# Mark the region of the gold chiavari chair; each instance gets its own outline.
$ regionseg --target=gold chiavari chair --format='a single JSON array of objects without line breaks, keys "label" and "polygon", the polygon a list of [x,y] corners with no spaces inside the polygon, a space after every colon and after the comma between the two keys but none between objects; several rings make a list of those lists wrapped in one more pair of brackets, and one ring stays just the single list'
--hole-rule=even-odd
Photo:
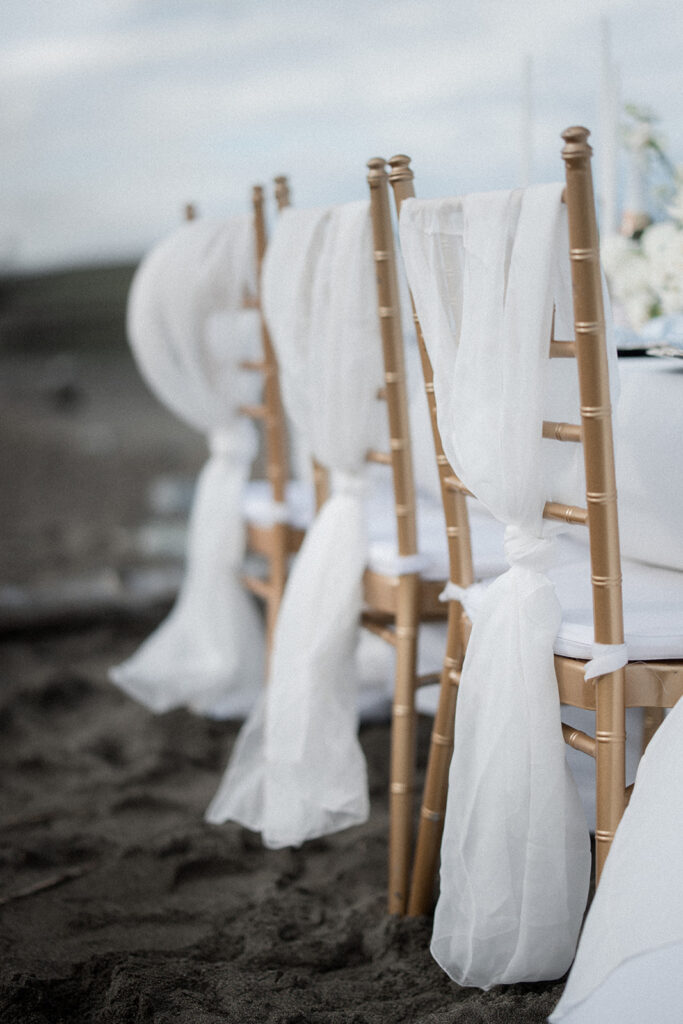
[{"label": "gold chiavari chair", "polygon": [[412,845],[416,726],[415,690],[417,686],[437,681],[438,673],[417,677],[418,634],[421,623],[445,619],[445,608],[439,597],[446,579],[428,579],[419,571],[418,510],[413,470],[406,377],[394,240],[384,159],[376,158],[368,161],[370,197],[380,325],[383,351],[385,384],[377,397],[386,403],[389,432],[390,452],[369,451],[367,461],[391,467],[398,557],[401,570],[391,574],[372,567],[372,554],[364,576],[364,601],[363,626],[394,646],[396,654],[391,739],[388,909],[390,913],[405,914]]},{"label": "gold chiavari chair", "polygon": [[[265,559],[267,568],[265,577],[251,573],[242,577],[245,587],[265,602],[267,652],[271,649],[274,629],[287,577],[289,560],[298,550],[303,540],[308,509],[305,495],[294,493],[300,482],[290,480],[290,459],[288,450],[286,421],[280,393],[277,359],[264,318],[261,316],[262,355],[260,359],[243,361],[240,368],[263,374],[262,402],[241,408],[243,414],[262,425],[267,487],[266,514],[262,515],[263,495],[259,493],[257,502],[250,502],[249,495],[255,488],[249,487],[245,506],[247,552]],[[267,244],[263,187],[255,186],[253,190],[253,208],[257,263],[257,278],[259,282]],[[275,179],[275,199],[280,212],[291,204],[287,177],[278,175]],[[324,480],[319,470],[315,476],[316,493],[320,493]],[[272,509],[277,509],[280,514],[273,516]],[[255,299],[260,309],[260,295]]]},{"label": "gold chiavari chair", "polygon": [[[591,169],[591,149],[586,128],[575,127],[563,132],[570,255],[574,301],[575,343],[551,341],[550,357],[576,356],[581,404],[581,425],[544,423],[544,437],[583,444],[586,485],[586,508],[566,508],[547,502],[545,516],[589,527],[594,642],[611,645],[624,643],[624,621],[622,587],[622,563],[619,546],[616,482],[598,237]],[[630,661],[625,667],[587,682],[584,677],[585,661],[555,655],[555,663],[561,703],[595,712],[595,737],[563,724],[565,742],[596,760],[596,884],[630,794],[625,783],[625,708],[632,707],[646,708],[646,740],[661,719],[660,709],[673,707],[683,692],[683,660]],[[625,562],[626,574],[643,570]]]},{"label": "gold chiavari chair", "polygon": [[[599,250],[587,129],[576,127],[563,132],[566,181],[564,197],[567,207],[576,341],[550,339],[549,358],[576,358],[581,408],[581,424],[550,422],[543,423],[543,437],[557,442],[582,444],[586,484],[586,508],[550,501],[545,503],[544,518],[588,528],[589,556],[568,569],[568,577],[590,574],[592,603],[586,615],[592,623],[592,638],[596,644],[612,647],[624,644],[624,619],[611,410]],[[662,709],[673,707],[683,692],[683,660],[654,654],[658,641],[656,634],[647,646],[653,655],[586,681],[585,676],[587,660],[555,653],[555,665],[561,704],[595,713],[595,737],[563,723],[563,734],[566,744],[595,759],[596,811],[596,884],[629,796],[625,776],[625,708],[644,708],[646,742],[661,719]],[[680,573],[624,561],[627,577],[637,575],[639,592],[646,594],[648,577],[651,587],[675,594],[674,617],[683,607],[683,580]],[[433,846],[428,856],[416,860],[412,890],[415,895],[414,912],[429,909],[437,858]],[[398,202],[413,192],[406,157],[392,160]],[[445,808],[448,772],[434,770],[428,807]],[[443,670],[441,702],[450,714],[455,708],[455,699],[443,694],[448,688],[449,672]],[[565,633],[565,622],[583,621],[580,606],[572,602],[557,639]],[[464,491],[463,486],[442,467],[442,482],[447,490]],[[642,645],[642,623],[632,623]],[[439,738],[429,755],[438,759]],[[452,740],[452,717],[442,728],[449,727]],[[466,644],[467,624],[460,639]],[[457,686],[457,671],[449,678]]]}]

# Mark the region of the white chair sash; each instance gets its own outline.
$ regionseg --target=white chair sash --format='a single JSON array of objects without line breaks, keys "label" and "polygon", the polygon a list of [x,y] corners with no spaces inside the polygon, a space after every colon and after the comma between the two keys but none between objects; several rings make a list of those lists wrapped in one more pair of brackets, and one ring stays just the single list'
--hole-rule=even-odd
[{"label": "white chair sash", "polygon": [[680,883],[680,856],[683,846],[683,702],[679,701],[652,739],[640,763],[630,803],[619,825],[582,933],[575,960],[562,997],[550,1018],[553,1023],[586,1024],[599,1020],[611,1024],[640,1024],[641,1020],[673,1024],[680,1020],[683,995],[683,888]]},{"label": "white chair sash", "polygon": [[[590,854],[587,825],[566,763],[552,647],[560,621],[560,606],[545,573],[552,557],[552,532],[541,516],[548,493],[549,456],[541,431],[542,419],[575,419],[579,407],[575,366],[547,360],[554,307],[557,337],[573,338],[565,210],[561,203],[561,184],[436,202],[406,201],[402,206],[400,232],[407,273],[433,366],[440,429],[445,453],[462,481],[506,527],[506,552],[511,568],[487,589],[476,615],[461,678],[442,851],[441,892],[435,915],[432,954],[458,983],[488,988],[498,983],[551,978],[564,974],[573,957],[588,889]],[[581,492],[580,462],[572,452],[561,466],[572,499]],[[549,393],[560,390],[561,404],[573,400],[573,414],[546,415]]]},{"label": "white chair sash", "polygon": [[289,412],[309,438],[312,455],[332,470],[332,493],[309,529],[287,583],[276,626],[268,686],[240,735],[224,779],[206,814],[210,822],[233,820],[262,833],[264,844],[273,847],[290,846],[365,820],[368,813],[366,767],[357,736],[357,674],[354,660],[362,598],[361,582],[367,554],[363,503],[365,451],[377,441],[380,411],[374,397],[382,379],[381,346],[377,319],[369,204],[355,203],[325,211],[287,211],[276,226],[264,269],[264,306],[282,370],[284,399],[298,403]]},{"label": "white chair sash", "polygon": [[182,226],[148,254],[135,275],[128,303],[128,334],[133,354],[149,386],[176,415],[207,435],[211,454],[199,477],[189,525],[185,576],[178,599],[169,616],[130,659],[110,670],[110,678],[125,691],[158,713],[183,705],[207,714],[242,717],[252,707],[263,672],[263,630],[255,608],[239,582],[238,573],[245,552],[241,511],[242,493],[257,448],[254,427],[238,416],[238,405],[258,398],[256,376],[237,372],[239,360],[258,356],[260,341],[259,313],[241,308],[246,296],[256,293],[252,219],[242,216],[222,224],[199,220]]}]

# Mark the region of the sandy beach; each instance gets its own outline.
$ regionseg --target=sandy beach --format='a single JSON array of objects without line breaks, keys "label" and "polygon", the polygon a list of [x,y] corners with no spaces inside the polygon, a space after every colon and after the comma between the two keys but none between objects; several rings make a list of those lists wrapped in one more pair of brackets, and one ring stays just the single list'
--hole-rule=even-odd
[{"label": "sandy beach", "polygon": [[[337,1022],[347,1024],[403,1021],[424,1024],[533,1024],[544,1021],[561,994],[562,982],[496,988],[488,993],[456,987],[438,968],[429,955],[430,919],[390,919],[385,910],[388,724],[365,726],[360,734],[369,765],[372,812],[367,824],[295,850],[267,851],[256,836],[236,826],[210,827],[202,819],[237,736],[238,723],[206,721],[181,710],[156,717],[120,693],[107,681],[107,668],[131,653],[165,613],[178,579],[184,495],[205,454],[204,442],[163,411],[140,382],[123,340],[120,300],[109,312],[119,329],[106,345],[74,343],[67,331],[31,346],[6,337],[0,353],[4,423],[0,459],[3,484],[0,608],[0,756],[3,778],[0,862],[0,1020],[5,1024],[208,1024]],[[420,725],[419,766],[423,772],[430,723]]]}]

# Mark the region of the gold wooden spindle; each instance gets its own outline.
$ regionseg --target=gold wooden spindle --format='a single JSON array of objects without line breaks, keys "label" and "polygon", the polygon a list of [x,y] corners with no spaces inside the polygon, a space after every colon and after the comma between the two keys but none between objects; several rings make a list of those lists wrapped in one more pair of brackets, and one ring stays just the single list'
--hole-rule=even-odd
[{"label": "gold wooden spindle", "polygon": [[316,512],[320,510],[329,497],[329,475],[327,469],[320,463],[316,459],[312,459],[313,469],[313,477]]},{"label": "gold wooden spindle", "polygon": [[542,436],[549,439],[558,440],[564,442],[581,442],[582,438],[580,425],[561,422],[547,421],[543,422]]},{"label": "gold wooden spindle", "polygon": [[456,602],[449,602],[446,651],[439,686],[439,698],[433,724],[420,815],[407,912],[411,917],[429,913],[434,903],[434,887],[437,874],[448,788],[448,777],[453,748],[455,718],[460,670],[463,658],[462,643],[462,610]]},{"label": "gold wooden spindle", "polygon": [[392,456],[390,453],[374,449],[371,449],[366,452],[365,459],[368,462],[381,465],[392,466]]},{"label": "gold wooden spindle", "polygon": [[550,501],[545,503],[543,514],[544,518],[580,525],[588,526],[588,514],[587,510],[580,507]]},{"label": "gold wooden spindle", "polygon": [[566,744],[594,758],[596,755],[596,743],[595,739],[584,732],[562,722],[562,733]]},{"label": "gold wooden spindle", "polygon": [[256,420],[260,420],[265,422],[268,418],[268,409],[266,405],[245,404],[240,406],[238,412],[242,415],[248,418]]},{"label": "gold wooden spindle", "polygon": [[444,485],[447,492],[454,495],[460,495],[464,497],[468,496],[472,496],[472,492],[463,484],[458,477],[452,474],[446,477],[444,481]]},{"label": "gold wooden spindle", "polygon": [[268,370],[267,364],[262,360],[256,360],[247,359],[240,361],[239,368],[245,370],[264,373],[265,374]]},{"label": "gold wooden spindle", "polygon": [[[390,435],[399,556],[414,555],[417,550],[416,516],[402,334],[399,309],[399,297],[385,160],[376,158],[367,162],[379,313],[385,373],[386,399]],[[399,575],[396,614],[396,668],[392,723],[392,744],[390,774],[389,913],[405,913],[410,866],[412,839],[412,797],[414,774],[416,717],[414,703],[414,687],[417,647],[417,614],[419,591],[419,577],[415,572]]]},{"label": "gold wooden spindle", "polygon": [[287,176],[281,175],[274,178],[274,192],[278,210],[283,210],[291,205],[291,195]]},{"label": "gold wooden spindle", "polygon": [[[597,229],[587,128],[573,126],[561,134],[565,144],[561,154],[565,162],[571,271],[573,288],[575,329],[580,391],[593,590],[595,641],[604,644],[623,644],[623,625],[621,575],[608,369]],[[625,804],[625,671],[621,669],[596,679],[596,774],[597,778],[596,877],[597,882]]]},{"label": "gold wooden spindle", "polygon": [[552,340],[550,344],[550,358],[574,358],[576,355],[576,351],[575,342],[567,341]]},{"label": "gold wooden spindle", "polygon": [[[263,405],[267,411],[264,420],[264,432],[266,471],[273,501],[284,504],[286,497],[287,463],[285,419],[280,394],[276,356],[264,317],[261,310],[261,334],[264,367]],[[273,541],[269,561],[269,581],[271,592],[266,607],[267,649],[271,648],[275,625],[287,574],[288,558],[288,526],[285,522],[272,524]],[[259,305],[261,270],[267,242],[264,208],[264,195],[262,186],[254,186],[252,197],[256,246]]]},{"label": "gold wooden spindle", "polygon": [[[408,914],[414,916],[429,912],[433,903],[434,881],[436,875],[448,786],[448,773],[452,751],[458,680],[469,628],[464,611],[459,603],[451,601],[448,607],[447,644],[440,684],[438,705],[433,724],[408,904]],[[432,366],[411,295],[411,300],[426,392],[443,504],[446,519],[450,578],[462,586],[467,586],[473,582],[474,576],[465,488],[452,489],[447,481],[456,479],[444,452],[438,425]],[[389,175],[398,215],[404,199],[415,197],[414,176],[408,156],[398,155],[389,160],[391,169]]]}]

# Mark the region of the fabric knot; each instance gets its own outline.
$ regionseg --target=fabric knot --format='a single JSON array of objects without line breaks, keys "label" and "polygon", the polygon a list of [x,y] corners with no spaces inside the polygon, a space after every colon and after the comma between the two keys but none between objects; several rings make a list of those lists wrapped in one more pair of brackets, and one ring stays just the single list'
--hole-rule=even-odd
[{"label": "fabric knot", "polygon": [[523,565],[530,569],[544,574],[551,565],[554,547],[552,537],[545,536],[541,537],[515,525],[507,525],[505,532],[504,545],[506,557],[510,565]]},{"label": "fabric knot", "polygon": [[628,652],[625,644],[607,644],[593,643],[593,657],[586,665],[584,676],[587,681],[617,670],[625,666],[628,662]]},{"label": "fabric knot", "polygon": [[359,497],[363,497],[367,490],[367,483],[365,477],[362,475],[339,470],[333,470],[331,476],[332,493],[336,495],[341,494]]},{"label": "fabric knot", "polygon": [[452,581],[448,581],[439,596],[439,602],[457,601],[463,603],[469,587],[464,587]]},{"label": "fabric knot", "polygon": [[424,573],[429,565],[429,558],[424,554],[418,553],[407,555],[403,555],[396,553],[395,560],[397,575],[407,575],[415,573]]}]

